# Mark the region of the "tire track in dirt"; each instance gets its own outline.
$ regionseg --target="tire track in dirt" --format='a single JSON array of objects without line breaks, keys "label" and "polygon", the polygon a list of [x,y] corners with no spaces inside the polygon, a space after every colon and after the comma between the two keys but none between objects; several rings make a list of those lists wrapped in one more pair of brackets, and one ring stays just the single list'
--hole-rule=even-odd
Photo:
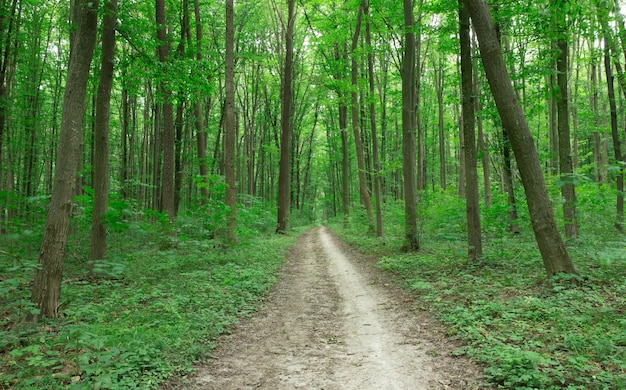
[{"label": "tire track in dirt", "polygon": [[310,229],[290,251],[278,283],[269,295],[266,303],[254,317],[245,320],[233,329],[232,334],[222,339],[209,364],[199,368],[195,375],[168,387],[182,389],[355,389],[462,389],[477,388],[474,384],[478,369],[465,359],[452,356],[453,346],[431,329],[432,321],[422,313],[409,310],[402,296],[392,292],[378,277],[380,272],[345,250],[325,227]]}]

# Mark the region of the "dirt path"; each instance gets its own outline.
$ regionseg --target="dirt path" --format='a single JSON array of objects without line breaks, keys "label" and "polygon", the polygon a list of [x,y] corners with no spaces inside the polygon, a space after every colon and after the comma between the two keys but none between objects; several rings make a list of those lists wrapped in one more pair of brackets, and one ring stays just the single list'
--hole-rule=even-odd
[{"label": "dirt path", "polygon": [[388,285],[384,276],[369,263],[355,255],[324,228],[316,228],[306,232],[292,249],[286,262],[279,282],[268,298],[267,303],[256,316],[241,323],[216,351],[212,363],[200,368],[193,378],[189,378],[175,387],[183,389],[399,389],[475,389],[477,368],[465,359],[452,356],[450,352],[456,349],[441,334],[431,319],[422,313],[410,309],[410,300],[394,286]]}]

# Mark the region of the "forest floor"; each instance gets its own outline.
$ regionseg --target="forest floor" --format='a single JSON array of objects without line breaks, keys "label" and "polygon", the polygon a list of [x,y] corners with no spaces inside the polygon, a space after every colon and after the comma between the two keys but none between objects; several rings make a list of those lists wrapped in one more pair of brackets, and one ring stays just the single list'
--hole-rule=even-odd
[{"label": "forest floor", "polygon": [[454,356],[459,344],[445,337],[443,328],[425,312],[416,309],[413,299],[391,281],[389,275],[376,268],[373,260],[360,255],[322,226],[307,231],[291,249],[282,270],[280,279],[258,311],[234,327],[229,335],[223,337],[208,363],[200,366],[190,375],[165,385],[165,389],[464,389],[479,388],[482,369],[465,357]]}]

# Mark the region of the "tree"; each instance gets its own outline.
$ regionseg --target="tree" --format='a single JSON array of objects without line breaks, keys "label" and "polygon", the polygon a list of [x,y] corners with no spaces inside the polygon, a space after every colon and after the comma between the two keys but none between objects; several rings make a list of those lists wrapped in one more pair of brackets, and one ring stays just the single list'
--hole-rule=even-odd
[{"label": "tree", "polygon": [[226,40],[225,63],[225,93],[224,116],[224,168],[226,184],[226,190],[225,203],[229,209],[227,219],[227,239],[231,244],[237,241],[235,229],[236,229],[236,203],[237,199],[235,161],[236,128],[235,107],[234,68],[234,7],[233,0],[226,0]]},{"label": "tree", "polygon": [[293,38],[295,19],[295,0],[287,0],[288,12],[286,29],[285,30],[285,56],[281,95],[281,132],[278,195],[278,221],[276,231],[278,233],[284,233],[287,228],[290,204],[290,179],[291,165],[290,161],[292,128],[291,117],[292,93],[293,63]]},{"label": "tree", "polygon": [[156,0],[156,17],[158,48],[158,58],[162,68],[162,79],[160,83],[162,119],[163,136],[162,140],[163,150],[162,182],[161,189],[161,210],[167,213],[171,221],[174,221],[176,214],[175,205],[174,164],[175,138],[175,133],[173,117],[173,106],[171,100],[172,93],[165,76],[167,72],[165,68],[168,62],[169,46],[167,35],[166,13],[165,0]]},{"label": "tree", "polygon": [[419,250],[420,246],[417,231],[416,193],[417,189],[416,185],[415,134],[414,124],[415,112],[414,98],[415,94],[415,41],[413,9],[413,0],[403,0],[404,30],[404,55],[402,61],[402,150],[403,158],[402,162],[404,185],[405,231],[405,242],[402,249],[408,252]]},{"label": "tree", "polygon": [[91,260],[101,260],[105,258],[106,248],[106,226],[103,221],[103,215],[107,213],[108,205],[109,179],[109,134],[110,102],[113,77],[115,50],[115,32],[117,0],[108,0],[106,4],[106,12],[103,19],[101,66],[96,103],[96,114],[93,182],[94,194],[93,217],[91,231]]},{"label": "tree", "polygon": [[570,138],[570,129],[569,88],[568,84],[569,50],[566,18],[568,7],[568,0],[553,0],[555,19],[557,57],[556,61],[557,95],[558,138],[559,166],[561,181],[561,191],[563,199],[563,209],[566,238],[572,239],[578,236],[578,224],[576,214],[576,200],[575,189],[572,176],[573,172]]},{"label": "tree", "polygon": [[352,87],[351,94],[351,121],[357,157],[357,161],[360,199],[362,205],[365,209],[368,220],[372,225],[373,221],[372,206],[366,179],[366,173],[364,151],[360,127],[359,126],[359,108],[357,96],[358,90],[358,73],[357,50],[361,24],[363,8],[361,4],[358,9],[355,31],[352,38],[351,51],[351,83]]},{"label": "tree", "polygon": [[85,107],[86,88],[97,35],[97,18],[98,0],[76,0],[73,4],[73,10],[75,33],[72,38],[65,93],[64,95],[59,144],[56,163],[54,186],[46,220],[42,242],[38,260],[40,267],[36,272],[32,292],[32,299],[44,317],[56,317],[59,311],[63,267],[68,238],[76,186],[82,136],[82,129]]},{"label": "tree", "polygon": [[503,58],[502,51],[490,10],[485,0],[465,0],[478,39],[482,62],[502,123],[511,143],[516,159],[525,191],[534,232],[548,277],[560,272],[569,273],[577,273],[570,258],[564,243],[558,231],[538,156],[525,116],[514,90]]},{"label": "tree", "polygon": [[476,140],[475,131],[473,85],[473,68],[471,56],[470,23],[469,15],[462,0],[459,0],[459,26],[460,48],[461,87],[463,135],[465,151],[464,155],[465,161],[466,210],[468,235],[468,260],[476,260],[482,256],[482,245],[478,185]]},{"label": "tree", "polygon": [[371,40],[371,32],[369,8],[369,0],[363,0],[362,5],[363,11],[366,16],[366,44],[368,48],[367,57],[367,63],[369,87],[369,113],[372,142],[372,154],[374,169],[374,190],[376,214],[376,233],[378,237],[383,237],[383,226],[381,206],[382,200],[382,188],[381,167],[379,159],[379,151],[377,131],[375,100],[374,101],[375,93],[374,64],[373,48]]}]

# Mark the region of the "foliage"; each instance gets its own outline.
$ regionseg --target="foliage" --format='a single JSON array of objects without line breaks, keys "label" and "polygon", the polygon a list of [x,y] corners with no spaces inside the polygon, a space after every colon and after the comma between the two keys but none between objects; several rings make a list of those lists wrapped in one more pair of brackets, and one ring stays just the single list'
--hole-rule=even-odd
[{"label": "foliage", "polygon": [[31,388],[90,388],[99,389],[154,388],[171,376],[189,371],[193,363],[206,358],[215,344],[217,336],[228,331],[238,318],[251,313],[270,286],[274,284],[287,247],[293,243],[295,237],[269,235],[258,229],[268,212],[262,204],[246,208],[246,220],[258,220],[259,225],[249,225],[250,234],[239,236],[243,239],[238,247],[226,248],[211,237],[199,215],[181,216],[175,227],[168,229],[129,218],[132,208],[114,202],[107,219],[111,226],[109,233],[109,258],[94,265],[92,276],[89,263],[85,259],[88,252],[85,223],[75,220],[78,230],[73,239],[74,245],[66,261],[66,278],[62,287],[61,319],[34,323],[27,321],[26,317],[38,314],[29,298],[30,288],[40,235],[28,230],[1,236],[0,269],[0,388],[26,389]]},{"label": "foliage", "polygon": [[[484,364],[488,385],[510,389],[595,389],[622,388],[626,386],[626,324],[624,320],[626,281],[626,239],[614,234],[610,204],[614,201],[612,194],[594,183],[577,186],[582,231],[580,240],[568,247],[581,275],[572,285],[571,275],[546,280],[540,263],[541,259],[526,221],[522,234],[513,237],[493,225],[506,224],[506,199],[497,198],[490,209],[483,208],[485,247],[485,255],[480,262],[467,264],[464,237],[463,202],[445,192],[423,200],[419,207],[427,219],[423,226],[423,250],[415,254],[401,254],[398,250],[402,237],[388,237],[383,240],[362,236],[363,227],[353,221],[349,229],[337,222],[332,228],[365,252],[374,254],[379,258],[378,266],[397,275],[403,285],[415,296],[417,307],[430,311],[448,327],[448,335],[463,341],[463,347],[456,353],[468,356]],[[401,224],[401,214],[390,207],[385,219],[388,225]]]}]

